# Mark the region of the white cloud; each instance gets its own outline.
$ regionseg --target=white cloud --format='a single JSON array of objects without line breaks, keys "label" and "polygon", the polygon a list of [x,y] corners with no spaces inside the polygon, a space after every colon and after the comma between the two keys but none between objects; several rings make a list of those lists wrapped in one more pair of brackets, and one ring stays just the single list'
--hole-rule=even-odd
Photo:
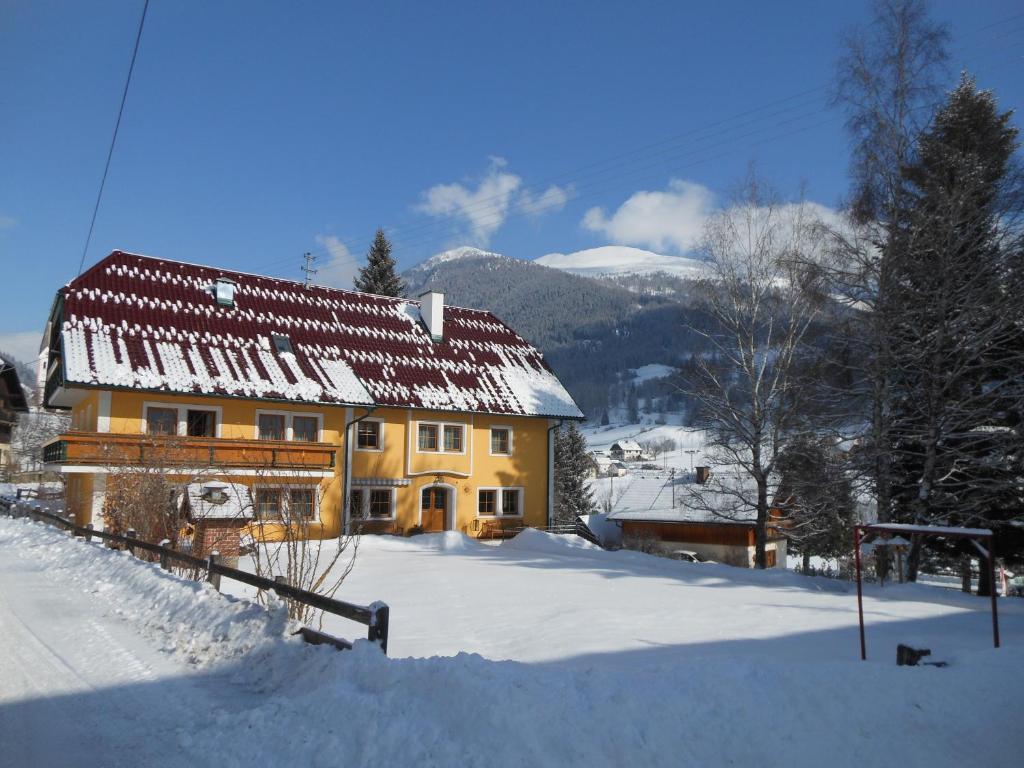
[{"label": "white cloud", "polygon": [[414,209],[432,216],[452,218],[464,225],[467,231],[462,235],[474,245],[486,246],[492,236],[505,222],[511,210],[516,208],[529,215],[536,216],[561,210],[570,196],[570,190],[553,184],[537,196],[522,187],[522,178],[507,169],[507,161],[500,157],[491,157],[486,174],[476,182],[439,184],[423,192],[423,200]]},{"label": "white cloud", "polygon": [[18,224],[17,220],[13,217],[6,215],[0,214],[0,230],[12,229]]},{"label": "white cloud", "polygon": [[358,264],[345,245],[339,238],[333,235],[317,235],[315,239],[320,246],[327,250],[330,259],[326,263],[316,267],[318,271],[314,281],[320,284],[347,289],[351,289],[358,270]]},{"label": "white cloud", "polygon": [[631,196],[610,216],[599,206],[587,211],[581,223],[585,229],[603,234],[616,244],[640,246],[663,252],[670,251],[685,253],[693,250],[700,242],[707,220],[715,211],[715,194],[702,185],[678,179],[671,179],[667,191],[638,191]]},{"label": "white cloud", "polygon": [[572,189],[561,187],[557,185],[550,185],[541,195],[535,196],[525,189],[520,192],[518,203],[520,208],[527,214],[533,216],[538,216],[559,211],[563,208],[571,195]]},{"label": "white cloud", "polygon": [[37,359],[42,339],[43,330],[34,331],[7,333],[0,333],[0,350],[13,356],[19,361],[25,363],[32,363]]}]

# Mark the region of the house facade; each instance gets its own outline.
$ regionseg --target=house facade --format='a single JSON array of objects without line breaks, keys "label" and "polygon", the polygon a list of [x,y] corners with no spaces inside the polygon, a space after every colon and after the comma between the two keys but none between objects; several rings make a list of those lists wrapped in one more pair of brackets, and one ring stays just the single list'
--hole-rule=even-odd
[{"label": "house facade", "polygon": [[643,454],[642,447],[635,440],[624,440],[613,443],[610,449],[610,454],[612,458],[622,461],[636,461],[641,459]]},{"label": "house facade", "polygon": [[536,349],[489,312],[445,306],[442,293],[427,293],[417,301],[357,293],[115,251],[58,292],[47,328],[49,351],[45,396],[48,405],[71,410],[72,428],[46,447],[47,463],[67,475],[67,505],[80,523],[99,520],[110,486],[138,467],[158,470],[184,484],[216,480],[248,486],[255,519],[304,519],[313,535],[332,537],[342,532],[394,532],[455,530],[478,536],[505,525],[546,526],[550,517],[554,426],[583,416]]},{"label": "house facade", "polygon": [[0,480],[6,479],[11,461],[11,451],[12,435],[18,419],[18,414],[28,412],[28,405],[16,369],[13,363],[0,356]]}]

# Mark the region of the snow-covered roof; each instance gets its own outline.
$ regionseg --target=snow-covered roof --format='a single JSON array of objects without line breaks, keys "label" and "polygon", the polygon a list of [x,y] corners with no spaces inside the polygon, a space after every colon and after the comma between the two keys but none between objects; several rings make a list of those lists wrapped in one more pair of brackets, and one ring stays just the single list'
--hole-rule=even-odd
[{"label": "snow-covered roof", "polygon": [[254,517],[249,488],[245,485],[218,481],[209,481],[202,483],[191,483],[187,485],[182,500],[187,499],[190,515],[193,520],[212,519],[249,519]]},{"label": "snow-covered roof", "polygon": [[[67,385],[113,386],[188,394],[222,395],[314,403],[394,406],[518,415],[581,418],[582,413],[536,349],[488,311],[444,306],[444,340],[435,343],[419,319],[419,302],[323,287],[115,251],[61,290],[64,380]],[[231,306],[219,305],[212,288],[217,280],[226,278],[236,283]]]},{"label": "snow-covered roof", "polygon": [[618,441],[611,446],[613,450],[617,449],[623,451],[642,451],[642,449],[638,442],[626,439]]},{"label": "snow-covered roof", "polygon": [[[623,490],[609,515],[609,519],[657,522],[683,522],[751,524],[756,518],[756,508],[749,503],[755,496],[752,481],[736,473],[713,474],[707,484],[697,484],[693,475],[685,472],[673,475],[666,471],[637,473]],[[775,488],[769,488],[769,498],[773,496]]]}]

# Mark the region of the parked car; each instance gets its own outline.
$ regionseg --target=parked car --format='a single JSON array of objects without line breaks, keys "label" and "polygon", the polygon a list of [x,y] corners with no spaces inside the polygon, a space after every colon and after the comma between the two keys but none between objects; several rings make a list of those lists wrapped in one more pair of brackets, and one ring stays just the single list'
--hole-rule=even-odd
[{"label": "parked car", "polygon": [[713,563],[716,562],[704,557],[693,551],[687,550],[675,550],[671,552],[670,558],[686,562],[699,563]]}]

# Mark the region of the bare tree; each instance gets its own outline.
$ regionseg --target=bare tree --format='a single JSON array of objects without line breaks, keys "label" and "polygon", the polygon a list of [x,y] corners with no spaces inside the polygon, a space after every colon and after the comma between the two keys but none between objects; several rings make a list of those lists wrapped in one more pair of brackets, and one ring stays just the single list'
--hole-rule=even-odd
[{"label": "bare tree", "polygon": [[[287,483],[268,478],[255,482],[250,503],[252,520],[246,540],[256,574],[269,578],[284,577],[289,585],[329,597],[333,597],[354,568],[358,547],[358,536],[341,534],[322,539],[324,528],[316,513],[325,502],[325,489],[316,479],[288,478]],[[302,603],[287,600],[290,618],[305,624],[316,620],[321,627],[324,612]],[[336,477],[330,483],[339,483]]]},{"label": "bare tree", "polygon": [[[782,204],[754,178],[750,179],[733,205],[709,222],[704,245],[708,276],[701,285],[713,326],[711,330],[697,330],[711,342],[712,353],[696,357],[696,377],[686,385],[687,394],[698,403],[698,419],[709,435],[705,452],[716,466],[716,478],[732,477],[726,488],[721,482],[694,487],[691,503],[723,517],[755,517],[755,565],[765,568],[772,478],[780,452],[801,426],[807,382],[801,375],[802,358],[807,351],[806,342],[824,301],[823,281],[818,267],[819,233],[806,204]],[[730,502],[722,506],[723,492]]]}]

